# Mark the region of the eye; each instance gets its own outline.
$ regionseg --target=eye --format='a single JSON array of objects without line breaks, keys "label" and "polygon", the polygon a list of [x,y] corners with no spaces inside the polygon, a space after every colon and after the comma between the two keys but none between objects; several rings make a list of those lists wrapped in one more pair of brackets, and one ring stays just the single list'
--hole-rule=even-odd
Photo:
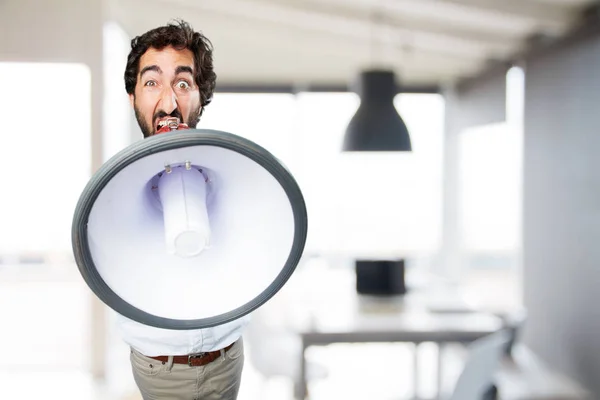
[{"label": "eye", "polygon": [[150,80],[148,81],[143,85],[146,86],[150,86],[152,87],[157,85],[156,81]]},{"label": "eye", "polygon": [[186,81],[184,80],[180,80],[182,81],[177,82],[176,87],[179,89],[186,90],[190,88],[190,84]]}]

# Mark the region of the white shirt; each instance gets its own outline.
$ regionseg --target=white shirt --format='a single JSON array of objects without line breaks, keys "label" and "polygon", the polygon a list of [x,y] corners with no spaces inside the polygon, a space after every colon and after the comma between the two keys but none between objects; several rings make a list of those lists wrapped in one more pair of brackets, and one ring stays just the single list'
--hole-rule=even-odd
[{"label": "white shirt", "polygon": [[244,328],[250,320],[249,314],[228,323],[209,328],[190,330],[172,330],[153,327],[142,324],[118,314],[116,316],[117,328],[123,340],[130,346],[143,354],[148,356],[171,355],[182,355],[219,350],[238,340],[241,336]]}]

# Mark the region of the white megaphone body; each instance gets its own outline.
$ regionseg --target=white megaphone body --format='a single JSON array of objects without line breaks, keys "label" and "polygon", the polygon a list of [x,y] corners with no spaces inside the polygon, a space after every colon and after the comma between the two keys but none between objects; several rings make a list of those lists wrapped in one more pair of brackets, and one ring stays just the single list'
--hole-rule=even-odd
[{"label": "white megaphone body", "polygon": [[249,313],[263,304],[279,291],[294,271],[303,252],[307,233],[307,213],[301,190],[288,170],[269,151],[246,139],[223,131],[191,129],[156,135],[132,144],[108,160],[92,177],[81,195],[74,214],[72,230],[73,249],[77,265],[86,283],[101,300],[119,314],[146,325],[170,329],[197,329],[223,324]]}]

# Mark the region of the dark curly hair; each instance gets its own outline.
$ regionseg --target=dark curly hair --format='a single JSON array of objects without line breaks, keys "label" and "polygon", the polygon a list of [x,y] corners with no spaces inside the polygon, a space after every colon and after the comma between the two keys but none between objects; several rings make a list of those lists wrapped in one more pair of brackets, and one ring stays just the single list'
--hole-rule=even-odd
[{"label": "dark curly hair", "polygon": [[135,37],[131,42],[131,50],[128,56],[124,77],[127,94],[133,94],[136,86],[140,60],[143,54],[150,48],[160,50],[170,45],[177,50],[188,49],[193,53],[195,68],[195,82],[199,88],[201,104],[200,117],[204,109],[212,100],[216,82],[216,75],[213,69],[213,60],[212,56],[213,48],[212,43],[200,32],[195,32],[187,22],[181,20],[177,20],[164,26],[153,29],[140,36]]}]

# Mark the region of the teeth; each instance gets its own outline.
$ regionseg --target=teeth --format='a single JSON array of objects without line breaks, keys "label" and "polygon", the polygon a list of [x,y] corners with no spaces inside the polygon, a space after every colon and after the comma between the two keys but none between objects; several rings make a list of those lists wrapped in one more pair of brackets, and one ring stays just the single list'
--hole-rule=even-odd
[{"label": "teeth", "polygon": [[179,119],[175,117],[168,117],[159,121],[157,126],[158,126],[159,129],[167,125],[174,124],[175,124],[175,126],[179,123]]}]

